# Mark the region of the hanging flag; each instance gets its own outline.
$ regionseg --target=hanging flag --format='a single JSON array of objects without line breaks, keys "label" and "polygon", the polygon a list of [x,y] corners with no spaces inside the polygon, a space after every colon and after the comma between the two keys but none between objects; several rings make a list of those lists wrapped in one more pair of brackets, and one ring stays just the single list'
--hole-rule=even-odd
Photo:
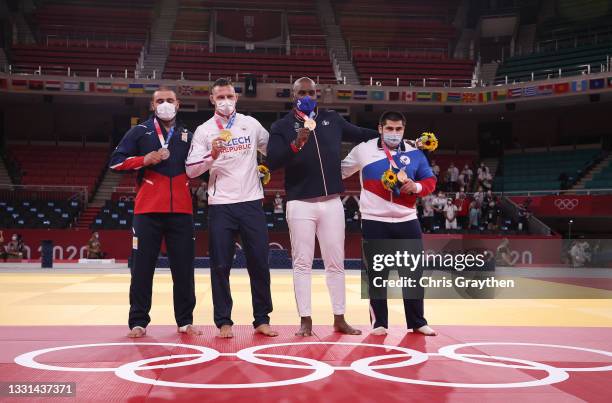
[{"label": "hanging flag", "polygon": [[557,83],[553,85],[553,90],[555,94],[559,94],[566,93],[570,91],[570,84],[568,83]]},{"label": "hanging flag", "polygon": [[0,89],[8,89],[8,80],[4,78],[0,78]]},{"label": "hanging flag", "polygon": [[479,102],[482,103],[487,103],[491,101],[492,100],[492,96],[491,92],[483,92],[479,94]]},{"label": "hanging flag", "polygon": [[61,89],[61,82],[59,81],[46,81],[45,84],[45,89],[48,91],[60,91]]},{"label": "hanging flag", "polygon": [[352,90],[337,90],[336,93],[337,98],[343,100],[350,100],[352,96]]},{"label": "hanging flag", "polygon": [[197,96],[208,96],[209,94],[209,86],[205,85],[201,85],[199,86],[194,86],[193,91],[194,95]]},{"label": "hanging flag", "polygon": [[447,92],[449,93],[445,93],[445,97],[443,98],[445,102],[460,102],[462,99],[462,94],[458,92]]},{"label": "hanging flag", "polygon": [[134,94],[143,94],[144,92],[144,86],[143,84],[135,83],[130,83],[128,86],[128,92]]},{"label": "hanging flag", "polygon": [[356,100],[367,100],[368,96],[368,91],[366,90],[355,90],[353,93],[353,99]]},{"label": "hanging flag", "polygon": [[430,92],[415,92],[414,99],[417,101],[423,101],[427,102],[432,100],[432,93]]},{"label": "hanging flag", "polygon": [[478,101],[478,97],[477,99],[478,94],[474,92],[464,92],[462,95],[462,102],[467,103],[474,103]]},{"label": "hanging flag", "polygon": [[240,86],[235,86],[234,88],[236,93],[238,94],[242,94],[243,90],[244,89]]},{"label": "hanging flag", "polygon": [[529,97],[536,96],[537,94],[537,88],[534,86],[530,86],[532,87],[527,87],[523,88],[523,94],[525,97]]},{"label": "hanging flag", "polygon": [[593,79],[589,80],[589,89],[593,90],[594,89],[601,89],[605,87],[605,80],[602,78],[598,79]]},{"label": "hanging flag", "polygon": [[388,93],[389,97],[389,101],[399,101],[400,99],[400,95],[401,95],[399,91],[391,91]]},{"label": "hanging flag", "polygon": [[276,97],[281,98],[289,98],[291,94],[291,92],[289,88],[285,88],[283,89],[278,89],[276,93]]},{"label": "hanging flag", "polygon": [[107,93],[112,92],[112,88],[111,83],[107,82],[97,82],[95,85],[96,89],[96,93],[97,92]]},{"label": "hanging flag", "polygon": [[442,93],[440,92],[432,92],[431,95],[431,100],[434,102],[441,102],[442,100]]},{"label": "hanging flag", "polygon": [[571,84],[571,88],[572,92],[582,92],[587,90],[588,88],[588,81],[586,80],[582,80],[578,81],[573,81]]},{"label": "hanging flag", "polygon": [[405,102],[412,102],[414,99],[413,92],[409,91],[402,91],[401,94],[401,100]]},{"label": "hanging flag", "polygon": [[37,90],[35,91],[43,90],[44,88],[44,84],[42,80],[29,80],[28,87],[31,90]]},{"label": "hanging flag", "polygon": [[522,97],[523,91],[523,89],[521,88],[513,88],[508,91],[508,98],[517,98]]},{"label": "hanging flag", "polygon": [[146,84],[145,83],[144,88],[145,93],[153,93],[159,89],[159,84]]},{"label": "hanging flag", "polygon": [[180,86],[179,85],[178,90],[179,95],[185,96],[189,96],[193,95],[193,86]]},{"label": "hanging flag", "polygon": [[112,92],[119,93],[126,93],[128,90],[128,83],[112,83],[111,89],[112,87]]},{"label": "hanging flag", "polygon": [[537,94],[542,96],[551,95],[552,95],[553,91],[553,86],[550,84],[546,84],[548,85],[539,85],[537,90]]},{"label": "hanging flag", "polygon": [[506,99],[507,95],[507,90],[505,89],[498,89],[500,90],[495,90],[493,93],[493,99],[496,101],[502,101]]},{"label": "hanging flag", "polygon": [[608,83],[608,87],[611,88],[612,86],[612,77],[608,77],[607,81]]},{"label": "hanging flag", "polygon": [[11,82],[11,87],[15,90],[23,90],[27,89],[28,84],[27,80],[15,79],[14,78]]},{"label": "hanging flag", "polygon": [[64,81],[63,86],[63,90],[69,92],[76,91],[80,91],[80,83],[77,81]]},{"label": "hanging flag", "polygon": [[372,100],[383,101],[385,98],[385,92],[383,91],[370,91],[370,99]]}]

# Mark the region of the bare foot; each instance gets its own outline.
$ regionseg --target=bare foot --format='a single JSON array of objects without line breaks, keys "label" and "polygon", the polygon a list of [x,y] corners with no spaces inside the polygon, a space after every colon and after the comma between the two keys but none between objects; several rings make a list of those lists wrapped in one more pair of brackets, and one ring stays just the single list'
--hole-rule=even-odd
[{"label": "bare foot", "polygon": [[437,334],[432,328],[427,325],[421,326],[423,327],[413,329],[413,332],[422,334],[426,336],[436,336]]},{"label": "bare foot", "polygon": [[350,326],[346,321],[343,315],[334,315],[334,331],[349,335],[358,335],[362,334],[361,330],[356,329]]},{"label": "bare foot", "polygon": [[272,330],[269,324],[262,324],[255,328],[255,333],[259,333],[269,337],[274,337],[278,336],[278,332],[274,330]]},{"label": "bare foot", "polygon": [[135,326],[135,327],[131,329],[129,333],[128,332],[127,337],[132,338],[138,338],[142,337],[146,335],[146,329],[142,327],[138,326]]},{"label": "bare foot", "polygon": [[371,330],[370,335],[379,336],[387,335],[387,329],[381,326]]},{"label": "bare foot", "polygon": [[188,325],[182,329],[180,327],[178,330],[179,333],[182,333],[191,336],[196,336],[201,335],[204,333],[202,331],[196,328],[192,325]]},{"label": "bare foot", "polygon": [[297,336],[308,337],[312,336],[312,320],[310,316],[306,316],[308,317],[301,317],[301,322],[299,331],[294,334]]},{"label": "bare foot", "polygon": [[219,330],[219,335],[218,333],[217,337],[222,338],[233,338],[232,326],[230,325],[222,325]]}]

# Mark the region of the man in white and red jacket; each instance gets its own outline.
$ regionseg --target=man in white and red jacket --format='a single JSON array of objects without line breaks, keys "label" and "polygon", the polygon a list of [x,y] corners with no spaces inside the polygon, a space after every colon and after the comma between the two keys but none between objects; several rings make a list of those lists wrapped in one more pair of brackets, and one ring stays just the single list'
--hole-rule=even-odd
[{"label": "man in white and red jacket", "polygon": [[[381,137],[357,145],[341,163],[343,179],[360,171],[361,192],[359,204],[362,218],[362,231],[364,239],[414,239],[415,248],[422,252],[422,237],[420,224],[417,218],[416,199],[430,194],[436,187],[436,178],[424,153],[403,140],[406,119],[400,112],[385,112],[381,117],[378,129]],[[423,299],[403,298],[407,327],[426,335],[436,335],[435,331],[428,326],[424,316]],[[373,335],[384,335],[388,326],[388,314],[386,290],[382,290],[384,296],[370,299],[370,312]],[[405,176],[398,194],[385,188],[381,180],[384,172],[392,168],[405,171]]]}]

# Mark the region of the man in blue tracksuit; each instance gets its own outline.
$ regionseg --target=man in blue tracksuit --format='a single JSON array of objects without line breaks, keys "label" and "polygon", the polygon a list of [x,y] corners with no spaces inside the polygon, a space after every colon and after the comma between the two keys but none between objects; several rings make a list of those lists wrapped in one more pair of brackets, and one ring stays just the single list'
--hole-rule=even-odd
[{"label": "man in blue tracksuit", "polygon": [[344,209],[339,196],[344,190],[341,172],[341,141],[361,142],[379,136],[377,131],[358,127],[348,122],[335,111],[316,109],[316,84],[309,78],[304,77],[297,80],[293,88],[294,110],[272,125],[267,152],[267,162],[271,170],[285,167],[285,188],[288,199],[286,213],[291,239],[294,287],[298,311],[301,318],[301,328],[296,334],[302,336],[310,336],[312,332],[311,307],[311,274],[315,244],[315,235],[318,239],[325,268],[326,280],[332,304],[335,331],[347,334],[360,334],[359,330],[352,328],[344,319],[345,305],[344,247],[345,227]]},{"label": "man in blue tracksuit", "polygon": [[151,307],[153,278],[162,240],[165,239],[173,282],[174,313],[179,332],[194,335],[202,334],[191,325],[196,301],[194,279],[194,239],[191,197],[188,178],[185,172],[185,162],[192,140],[192,133],[176,122],[176,114],[179,107],[179,102],[173,90],[161,88],[152,95],[151,108],[155,115],[127,132],[111,156],[110,168],[119,171],[138,171],[138,190],[135,202],[133,225],[133,258],[131,271],[129,325],[130,329],[129,337],[143,337],[150,320],[149,312]]}]

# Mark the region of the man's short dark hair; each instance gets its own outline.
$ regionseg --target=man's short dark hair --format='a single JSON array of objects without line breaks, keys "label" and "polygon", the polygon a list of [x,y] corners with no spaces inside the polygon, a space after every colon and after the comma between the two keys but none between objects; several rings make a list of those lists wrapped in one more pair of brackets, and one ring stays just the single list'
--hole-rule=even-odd
[{"label": "man's short dark hair", "polygon": [[384,126],[387,120],[388,121],[401,121],[403,126],[407,125],[406,124],[406,120],[405,116],[401,113],[396,111],[386,111],[381,115],[380,120],[379,122],[380,126]]},{"label": "man's short dark hair", "polygon": [[217,87],[234,86],[229,78],[218,78],[213,84],[211,88],[211,92]]}]

